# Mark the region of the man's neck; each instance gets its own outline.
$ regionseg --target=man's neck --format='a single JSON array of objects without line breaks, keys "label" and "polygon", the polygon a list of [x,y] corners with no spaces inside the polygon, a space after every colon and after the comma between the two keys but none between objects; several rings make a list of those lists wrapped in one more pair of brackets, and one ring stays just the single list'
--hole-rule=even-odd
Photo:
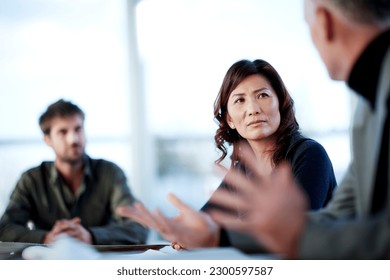
[{"label": "man's neck", "polygon": [[349,76],[348,82],[348,86],[360,95],[363,95],[370,104],[373,110],[375,110],[376,99],[377,95],[377,89],[379,82],[383,61],[388,51],[390,40],[390,29],[377,37],[369,44],[357,60],[354,65]]},{"label": "man's neck", "polygon": [[57,159],[55,162],[56,167],[59,172],[63,178],[65,182],[65,183],[70,189],[75,194],[81,183],[84,177],[84,169],[83,162],[81,161],[75,162],[71,162],[73,163],[61,161]]},{"label": "man's neck", "polygon": [[386,26],[371,26],[356,25],[348,27],[351,28],[343,34],[344,45],[343,47],[344,51],[343,58],[344,56],[343,63],[344,67],[342,80],[347,81],[354,66],[356,62],[363,52],[367,47],[378,35],[386,30]]}]

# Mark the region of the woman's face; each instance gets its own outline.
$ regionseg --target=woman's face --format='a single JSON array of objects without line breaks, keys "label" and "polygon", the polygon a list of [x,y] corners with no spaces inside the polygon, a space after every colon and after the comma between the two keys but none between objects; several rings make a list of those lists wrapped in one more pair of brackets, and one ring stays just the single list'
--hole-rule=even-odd
[{"label": "woman's face", "polygon": [[227,120],[228,124],[232,129],[236,129],[240,136],[250,141],[269,140],[279,127],[280,123],[279,101],[277,96],[270,84],[264,77],[258,74],[254,74],[244,79],[232,92],[229,97],[227,107]]}]

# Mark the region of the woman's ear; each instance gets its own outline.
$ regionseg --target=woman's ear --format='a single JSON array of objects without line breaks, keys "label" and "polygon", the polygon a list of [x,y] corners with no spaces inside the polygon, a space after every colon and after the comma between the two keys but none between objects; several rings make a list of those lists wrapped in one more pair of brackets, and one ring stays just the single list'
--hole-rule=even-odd
[{"label": "woman's ear", "polygon": [[226,119],[227,123],[231,129],[235,129],[234,123],[233,123],[231,118],[228,112],[226,115]]}]

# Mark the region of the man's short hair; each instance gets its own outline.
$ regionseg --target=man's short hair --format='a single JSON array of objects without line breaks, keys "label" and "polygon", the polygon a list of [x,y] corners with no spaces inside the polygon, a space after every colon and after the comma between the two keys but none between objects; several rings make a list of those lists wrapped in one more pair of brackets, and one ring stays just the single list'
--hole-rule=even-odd
[{"label": "man's short hair", "polygon": [[327,0],[332,4],[342,9],[344,13],[353,19],[357,22],[375,22],[386,23],[388,26],[390,23],[390,1],[386,0]]},{"label": "man's short hair", "polygon": [[45,135],[49,135],[50,134],[51,126],[51,122],[54,118],[58,117],[62,117],[60,118],[76,115],[80,115],[84,121],[85,115],[83,111],[76,105],[69,101],[66,101],[62,99],[61,99],[48,106],[47,110],[40,116],[39,121],[39,125],[42,131]]}]

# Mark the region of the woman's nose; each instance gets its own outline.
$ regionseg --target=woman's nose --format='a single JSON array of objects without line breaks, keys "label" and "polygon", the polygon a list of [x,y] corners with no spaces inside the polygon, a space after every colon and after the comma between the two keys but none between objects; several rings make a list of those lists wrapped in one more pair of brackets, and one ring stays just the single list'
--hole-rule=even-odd
[{"label": "woman's nose", "polygon": [[248,108],[246,109],[249,111],[247,111],[250,116],[259,114],[261,110],[260,106],[259,105],[256,101],[250,101],[246,104],[248,104]]}]

